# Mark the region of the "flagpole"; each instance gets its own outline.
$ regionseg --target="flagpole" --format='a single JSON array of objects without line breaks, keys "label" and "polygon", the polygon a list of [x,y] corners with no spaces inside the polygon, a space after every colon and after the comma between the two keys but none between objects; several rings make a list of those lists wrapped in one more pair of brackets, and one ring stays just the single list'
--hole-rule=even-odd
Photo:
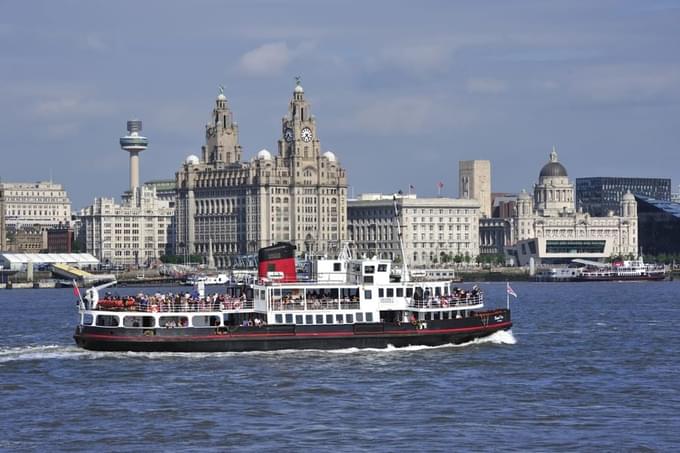
[{"label": "flagpole", "polygon": [[508,290],[509,284],[508,280],[507,282],[506,280],[506,307],[509,311],[509,297],[510,295]]}]

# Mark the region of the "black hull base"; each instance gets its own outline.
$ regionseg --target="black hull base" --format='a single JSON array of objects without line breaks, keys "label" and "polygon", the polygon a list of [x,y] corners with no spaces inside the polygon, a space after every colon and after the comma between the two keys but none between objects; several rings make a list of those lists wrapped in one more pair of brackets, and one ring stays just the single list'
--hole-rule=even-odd
[{"label": "black hull base", "polygon": [[417,345],[433,346],[464,343],[490,335],[497,331],[511,329],[510,311],[504,309],[483,313],[465,319],[432,321],[425,325],[361,324],[342,326],[322,326],[330,329],[320,329],[316,326],[274,326],[259,328],[247,328],[223,332],[213,329],[208,333],[199,329],[157,329],[153,332],[119,328],[82,327],[74,335],[77,345],[85,349],[101,351],[172,352],[225,352],[266,351],[296,349],[316,349],[325,350],[349,348],[385,348],[389,346],[402,347]]}]

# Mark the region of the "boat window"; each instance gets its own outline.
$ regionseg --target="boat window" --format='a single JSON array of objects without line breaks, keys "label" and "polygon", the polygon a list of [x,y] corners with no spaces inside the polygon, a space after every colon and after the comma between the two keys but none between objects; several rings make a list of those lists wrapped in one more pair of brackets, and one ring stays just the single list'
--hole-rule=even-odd
[{"label": "boat window", "polygon": [[341,324],[343,323],[343,315],[341,314],[337,314],[336,317],[336,323]]},{"label": "boat window", "polygon": [[432,319],[431,317],[431,313],[430,312],[426,312],[425,315],[425,320],[428,321]]},{"label": "boat window", "polygon": [[388,288],[387,287],[386,292],[388,298],[393,297],[394,297],[394,289],[392,288]]},{"label": "boat window", "polygon": [[383,298],[384,296],[384,290],[383,288],[379,288],[378,291],[378,296],[379,298]]},{"label": "boat window", "polygon": [[413,288],[406,288],[406,297],[412,297],[413,295]]},{"label": "boat window", "polygon": [[433,317],[434,320],[440,320],[440,312],[435,312]]},{"label": "boat window", "polygon": [[110,315],[98,315],[97,318],[96,325],[99,326],[111,327],[115,327],[119,326],[119,320],[118,316]]},{"label": "boat window", "polygon": [[316,324],[323,324],[323,315],[316,315]]},{"label": "boat window", "polygon": [[364,322],[363,313],[359,312],[357,313],[356,314],[356,318],[357,322]]},{"label": "boat window", "polygon": [[370,290],[365,290],[364,293],[364,299],[370,300],[371,298],[372,300],[372,291]]},{"label": "boat window", "polygon": [[341,263],[339,262],[334,262],[333,265],[333,270],[334,272],[338,272],[341,271]]},{"label": "boat window", "polygon": [[333,324],[333,315],[329,314],[330,315],[326,315],[326,324]]},{"label": "boat window", "polygon": [[350,324],[354,323],[354,316],[351,314],[347,314],[346,317],[346,321],[349,325]]},{"label": "boat window", "polygon": [[275,317],[275,323],[280,324],[284,323],[283,322],[283,315],[281,314],[276,314]]},{"label": "boat window", "polygon": [[375,272],[375,266],[365,266],[364,271],[365,274],[374,274]]},{"label": "boat window", "polygon": [[403,288],[396,288],[396,297],[403,297],[404,293]]},{"label": "boat window", "polygon": [[378,267],[378,272],[386,272],[387,270],[387,265],[385,264],[379,264]]},{"label": "boat window", "polygon": [[363,281],[365,283],[373,283],[374,281],[374,280],[373,276],[364,276]]},{"label": "boat window", "polygon": [[305,324],[313,324],[313,315],[306,315],[305,318]]},{"label": "boat window", "polygon": [[373,322],[373,313],[371,312],[366,312],[365,315],[366,322]]},{"label": "boat window", "polygon": [[303,315],[296,315],[295,318],[295,323],[298,324],[303,324]]},{"label": "boat window", "polygon": [[292,324],[293,322],[293,315],[291,314],[287,314],[285,315],[286,323],[288,324]]},{"label": "boat window", "polygon": [[82,324],[85,325],[92,325],[94,321],[94,318],[92,314],[90,313],[85,313],[83,316],[82,320]]},{"label": "boat window", "polygon": [[188,317],[184,316],[161,316],[159,319],[159,326],[162,327],[172,328],[173,327],[188,327]]},{"label": "boat window", "polygon": [[123,319],[123,325],[126,327],[134,327],[132,328],[141,327],[155,327],[155,319],[151,316],[125,316]]},{"label": "boat window", "polygon": [[220,322],[219,317],[207,315],[201,316],[194,316],[192,319],[192,323],[194,327],[200,327],[219,326]]},{"label": "boat window", "polygon": [[440,296],[441,294],[441,288],[439,287],[435,287],[435,296]]}]

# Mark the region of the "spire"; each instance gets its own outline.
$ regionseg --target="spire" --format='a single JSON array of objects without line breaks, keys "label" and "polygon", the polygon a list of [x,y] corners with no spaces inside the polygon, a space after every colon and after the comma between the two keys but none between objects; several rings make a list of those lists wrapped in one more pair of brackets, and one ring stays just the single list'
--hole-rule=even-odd
[{"label": "spire", "polygon": [[555,145],[553,145],[552,150],[550,154],[550,162],[557,162],[558,160],[558,158]]}]

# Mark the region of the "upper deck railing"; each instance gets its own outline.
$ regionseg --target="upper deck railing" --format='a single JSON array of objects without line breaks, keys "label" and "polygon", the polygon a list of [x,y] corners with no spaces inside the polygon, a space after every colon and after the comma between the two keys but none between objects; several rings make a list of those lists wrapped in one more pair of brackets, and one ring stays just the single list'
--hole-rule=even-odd
[{"label": "upper deck railing", "polygon": [[468,294],[464,296],[439,296],[422,299],[409,298],[407,305],[409,308],[426,309],[464,309],[469,307],[483,305],[483,292],[478,292],[474,294]]}]

